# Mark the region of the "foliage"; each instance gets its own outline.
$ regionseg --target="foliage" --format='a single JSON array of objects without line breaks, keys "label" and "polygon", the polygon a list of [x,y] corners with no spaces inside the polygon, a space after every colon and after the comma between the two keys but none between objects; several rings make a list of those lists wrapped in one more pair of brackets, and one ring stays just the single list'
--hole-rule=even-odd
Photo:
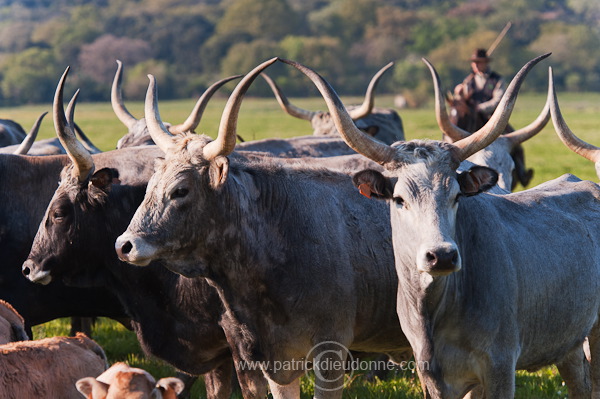
[{"label": "foliage", "polygon": [[[558,88],[573,90],[600,90],[600,56],[597,51],[600,40],[600,7],[596,0],[509,0],[487,1],[455,0],[195,0],[96,0],[92,1],[0,0],[0,59],[5,67],[0,72],[0,85],[5,105],[41,101],[43,96],[26,97],[34,80],[44,89],[55,84],[58,77],[31,69],[18,75],[5,61],[27,57],[38,51],[58,71],[70,64],[77,75],[83,99],[107,100],[116,58],[121,58],[129,69],[142,65],[163,65],[170,80],[166,98],[184,98],[222,77],[246,72],[258,62],[273,56],[284,56],[304,63],[328,77],[333,85],[345,93],[360,94],[373,72],[391,60],[396,60],[398,65],[412,65],[422,70],[419,59],[425,57],[431,60],[442,73],[443,82],[449,87],[459,82],[469,70],[467,58],[474,47],[488,47],[509,20],[513,26],[494,53],[493,68],[505,76],[511,76],[531,57],[550,51],[554,53],[551,60]],[[430,85],[429,80],[415,82],[413,68],[404,68],[410,75],[402,76],[396,71],[394,81],[380,85],[380,92],[404,92],[415,98],[414,104],[420,104]],[[312,92],[296,71],[289,68],[279,68],[276,73],[278,82],[289,95],[305,95]],[[526,90],[545,91],[547,83],[541,73],[529,78]],[[268,90],[259,90],[256,94],[267,95]]]},{"label": "foliage", "polygon": [[31,48],[7,58],[2,67],[3,73],[3,79],[1,85],[3,97],[11,99],[19,103],[51,102],[59,75],[58,71],[55,67],[54,57],[51,51],[46,49]]},{"label": "foliage", "polygon": [[285,0],[264,0],[260,1],[250,0],[237,0],[227,9],[223,17],[218,24],[216,30],[217,34],[245,33],[254,38],[261,38],[275,40],[280,40],[288,34],[292,34],[298,28],[298,18],[294,12]]}]

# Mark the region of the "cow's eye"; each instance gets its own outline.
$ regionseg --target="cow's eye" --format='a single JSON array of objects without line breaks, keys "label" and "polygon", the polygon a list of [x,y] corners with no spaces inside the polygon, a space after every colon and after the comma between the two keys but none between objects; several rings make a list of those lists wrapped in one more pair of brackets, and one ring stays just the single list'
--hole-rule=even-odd
[{"label": "cow's eye", "polygon": [[393,200],[397,207],[402,208],[405,206],[405,202],[403,198],[401,197],[394,197]]},{"label": "cow's eye", "polygon": [[170,196],[170,199],[174,199],[181,198],[185,197],[189,192],[189,190],[187,188],[179,187],[172,191],[172,192]]},{"label": "cow's eye", "polygon": [[67,213],[60,209],[58,209],[53,212],[53,219],[58,222],[62,221],[66,215],[66,214]]}]

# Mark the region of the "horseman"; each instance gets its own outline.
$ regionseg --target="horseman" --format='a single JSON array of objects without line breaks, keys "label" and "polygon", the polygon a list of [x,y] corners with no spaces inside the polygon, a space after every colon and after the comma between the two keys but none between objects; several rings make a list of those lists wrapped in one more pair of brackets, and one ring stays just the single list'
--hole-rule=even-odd
[{"label": "horseman", "polygon": [[485,49],[476,49],[470,60],[472,72],[463,80],[463,82],[455,87],[454,92],[455,96],[464,98],[469,100],[472,104],[474,111],[482,114],[486,121],[487,121],[498,105],[505,91],[505,82],[502,76],[490,69],[490,60]]},{"label": "horseman", "polygon": [[[485,49],[480,48],[475,50],[470,59],[472,72],[459,84],[455,87],[452,103],[453,110],[452,115],[456,125],[467,131],[472,132],[478,129],[485,124],[498,105],[505,91],[505,81],[501,75],[491,70],[490,65],[491,59]],[[523,148],[519,145],[511,154],[515,163],[516,179],[524,186],[528,186],[533,174],[533,170],[525,168]],[[505,132],[513,131],[509,124]]]}]

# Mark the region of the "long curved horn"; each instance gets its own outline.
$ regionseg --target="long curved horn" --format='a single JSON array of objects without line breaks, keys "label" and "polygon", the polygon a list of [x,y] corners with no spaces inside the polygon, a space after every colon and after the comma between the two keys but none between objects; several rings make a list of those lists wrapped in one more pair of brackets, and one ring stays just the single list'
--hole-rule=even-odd
[{"label": "long curved horn", "polygon": [[532,137],[541,131],[547,124],[550,119],[550,108],[551,98],[550,87],[549,89],[547,99],[544,107],[538,116],[533,122],[528,125],[513,132],[505,134],[502,136],[510,142],[513,147],[524,142]]},{"label": "long curved horn", "polygon": [[355,120],[366,117],[368,115],[372,112],[374,105],[374,93],[378,83],[382,75],[389,69],[394,65],[394,62],[390,62],[379,70],[373,77],[370,82],[366,92],[365,98],[361,106],[348,112],[352,119]]},{"label": "long curved horn", "polygon": [[283,111],[292,116],[304,120],[311,121],[318,112],[310,111],[306,110],[298,107],[290,103],[288,99],[275,82],[267,74],[263,73],[261,75],[268,84],[275,95],[276,99]]},{"label": "long curved horn", "polygon": [[234,76],[228,77],[214,83],[208,87],[196,103],[194,108],[184,123],[178,125],[174,125],[168,128],[171,133],[175,134],[185,132],[193,132],[199,124],[206,106],[211,98],[221,86],[230,81],[236,79],[240,78],[244,75],[238,75]]},{"label": "long curved horn", "polygon": [[164,125],[160,117],[157,101],[157,96],[156,81],[154,76],[149,74],[148,77],[150,81],[147,91],[145,101],[145,117],[148,130],[153,140],[165,153],[172,147],[174,146],[174,141],[173,136]]},{"label": "long curved horn", "polygon": [[357,152],[369,158],[378,163],[383,164],[393,159],[396,153],[393,148],[368,136],[356,127],[352,119],[346,110],[339,97],[329,83],[313,70],[296,62],[284,59],[279,60],[294,67],[299,70],[312,80],[324,99],[337,129],[346,143]]},{"label": "long curved horn", "polygon": [[576,137],[567,125],[563,117],[559,107],[554,86],[552,69],[550,66],[549,71],[549,97],[551,96],[552,100],[550,105],[553,124],[556,132],[561,140],[568,148],[574,152],[595,163],[600,161],[600,148],[590,144]]},{"label": "long curved horn", "polygon": [[84,147],[90,154],[94,154],[101,153],[102,151],[92,143],[92,142],[76,123],[74,125],[74,129],[79,140]]},{"label": "long curved horn", "polygon": [[123,101],[122,94],[121,84],[122,80],[122,63],[120,60],[116,60],[118,67],[114,78],[111,93],[111,102],[113,110],[116,115],[121,122],[129,129],[138,121],[126,108]]},{"label": "long curved horn", "polygon": [[228,155],[234,150],[236,142],[237,120],[243,97],[254,80],[264,69],[276,62],[278,58],[275,57],[260,64],[247,74],[242,79],[231,94],[227,102],[220,121],[219,129],[217,138],[213,141],[207,144],[203,149],[203,155],[205,159],[210,160],[220,155]]},{"label": "long curved horn", "polygon": [[442,93],[441,86],[441,82],[438,73],[430,62],[423,58],[423,62],[427,65],[431,73],[434,87],[434,102],[436,119],[439,127],[443,134],[450,138],[454,142],[458,141],[469,136],[471,133],[451,123],[447,112],[445,99]]},{"label": "long curved horn", "polygon": [[48,112],[43,112],[37,119],[32,127],[32,128],[28,134],[19,146],[13,153],[17,155],[26,155],[35,141],[37,137],[41,123],[43,119]]},{"label": "long curved horn", "polygon": [[63,103],[63,98],[64,84],[69,71],[71,67],[67,67],[60,80],[54,98],[53,111],[55,130],[59,139],[66,151],[73,164],[72,176],[82,182],[86,180],[89,174],[94,168],[93,160],[91,156],[76,138],[73,126],[73,118],[75,106],[79,90],[77,90],[67,107],[67,113],[65,114]]},{"label": "long curved horn", "polygon": [[528,72],[540,61],[548,57],[552,53],[548,53],[537,57],[525,64],[511,81],[499,104],[489,120],[483,127],[466,138],[460,140],[452,145],[458,149],[457,160],[461,161],[466,159],[473,154],[484,148],[496,139],[505,129],[515,104],[518,92]]}]

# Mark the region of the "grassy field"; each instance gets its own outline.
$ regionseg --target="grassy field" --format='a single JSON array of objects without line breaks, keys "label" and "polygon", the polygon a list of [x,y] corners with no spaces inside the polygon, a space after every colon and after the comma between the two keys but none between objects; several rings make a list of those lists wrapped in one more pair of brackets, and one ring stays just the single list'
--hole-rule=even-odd
[{"label": "grassy field", "polygon": [[[536,169],[532,186],[566,173],[572,173],[583,179],[597,181],[593,164],[570,152],[558,139],[551,122],[542,132],[524,145],[528,167]],[[288,137],[312,133],[308,122],[294,119],[283,114],[273,99],[247,98],[242,106],[237,132],[247,140],[269,137]],[[126,361],[135,366],[145,368],[158,378],[174,374],[174,370],[161,362],[143,355],[134,334],[110,320],[100,319],[94,330],[94,338],[104,347],[111,362]],[[574,132],[583,139],[600,146],[600,94],[596,93],[559,94],[563,115]],[[84,103],[78,105],[75,120],[100,149],[109,150],[114,148],[117,141],[126,131],[114,115],[109,104]],[[344,394],[344,398],[422,398],[418,379],[411,372],[400,372],[387,381],[366,382],[360,375],[354,379]],[[517,376],[517,398],[565,398],[568,392],[555,368],[549,367],[535,373],[519,372]],[[403,110],[399,112],[403,120],[407,139],[423,138],[438,139],[440,135],[431,106],[416,110]],[[545,95],[524,94],[519,98],[511,122],[516,129],[532,121],[542,108],[545,101]],[[1,117],[18,121],[27,131],[41,112],[51,111],[51,105],[0,109]],[[192,108],[194,101],[161,101],[161,114],[164,120],[176,123],[183,121]],[[213,137],[216,132],[225,100],[217,97],[209,105],[198,130]],[[34,332],[36,338],[55,335],[65,335],[68,331],[68,321],[63,319],[35,327]],[[321,98],[292,100],[295,104],[313,110],[326,108]],[[54,131],[50,114],[41,127],[40,138],[54,137]],[[143,116],[143,105],[139,103],[127,103],[130,112],[139,119]],[[392,107],[393,100],[392,96],[377,97],[377,107]],[[306,378],[302,383],[303,397],[312,398],[310,379]],[[194,385],[193,398],[203,397],[203,383],[199,382]],[[343,98],[347,104],[359,102],[357,98]]]}]

